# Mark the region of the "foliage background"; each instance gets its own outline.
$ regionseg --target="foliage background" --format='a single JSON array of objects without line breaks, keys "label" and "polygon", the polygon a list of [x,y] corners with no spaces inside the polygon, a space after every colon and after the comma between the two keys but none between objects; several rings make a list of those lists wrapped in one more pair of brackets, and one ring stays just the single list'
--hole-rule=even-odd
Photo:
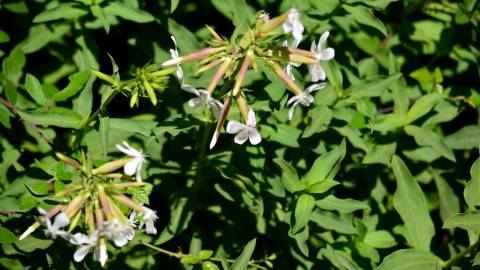
[{"label": "foliage background", "polygon": [[[336,49],[335,61],[326,64],[328,87],[316,94],[315,106],[296,113],[291,121],[287,121],[287,90],[280,82],[267,80],[260,72],[250,72],[246,85],[252,92],[247,98],[257,112],[263,140],[259,147],[235,145],[231,136],[223,134],[213,151],[206,148],[213,129],[204,110],[190,108],[184,104],[190,98],[173,79],[158,97],[161,102],[155,107],[144,99],[138,108],[129,109],[128,98],[118,95],[102,116],[110,118],[107,130],[94,123],[82,139],[81,146],[99,164],[117,155],[114,145],[127,139],[143,147],[149,156],[146,181],[153,184],[149,203],[159,216],[157,236],[137,235],[137,239],[121,250],[110,249],[109,268],[156,269],[190,269],[201,266],[182,265],[178,259],[154,251],[141,244],[141,240],[180,254],[195,254],[202,249],[214,250],[216,258],[236,259],[251,239],[257,238],[252,258],[265,268],[283,269],[396,269],[411,261],[411,269],[451,267],[467,270],[480,262],[475,245],[463,255],[462,250],[477,243],[480,230],[479,198],[480,164],[477,160],[480,141],[479,116],[479,1],[357,0],[293,1],[255,0],[143,1],[139,0],[95,1],[84,0],[62,5],[69,7],[56,13],[44,12],[60,5],[60,1],[3,0],[0,4],[0,59],[2,63],[0,94],[1,149],[0,176],[0,266],[10,269],[65,268],[99,268],[91,258],[79,264],[70,260],[75,248],[64,242],[52,242],[40,232],[21,242],[16,238],[34,221],[35,207],[48,204],[49,180],[68,183],[69,170],[53,157],[55,151],[76,156],[73,139],[82,121],[99,106],[106,89],[88,70],[97,69],[110,74],[111,66],[107,53],[111,54],[120,68],[121,78],[129,78],[132,71],[150,61],[159,64],[170,58],[171,35],[176,36],[181,55],[202,48],[208,35],[206,23],[227,37],[245,19],[254,19],[257,11],[264,10],[275,16],[295,7],[301,11],[306,31],[300,47],[305,49],[325,31],[330,30],[329,46]],[[192,65],[185,65],[186,82],[204,88],[213,74],[194,77]],[[307,85],[307,68],[302,66],[296,74],[300,84]],[[51,176],[41,169],[40,162],[51,168]],[[57,95],[69,85],[68,93]]]}]

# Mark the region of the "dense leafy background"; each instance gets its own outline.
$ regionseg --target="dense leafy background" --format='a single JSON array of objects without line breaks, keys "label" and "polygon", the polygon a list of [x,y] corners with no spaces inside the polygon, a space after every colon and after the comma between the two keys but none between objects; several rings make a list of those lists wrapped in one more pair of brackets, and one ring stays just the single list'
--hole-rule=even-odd
[{"label": "dense leafy background", "polygon": [[[72,1],[59,7],[61,1],[29,0],[5,0],[0,3],[0,93],[1,151],[0,172],[0,265],[8,269],[71,268],[94,268],[100,266],[90,258],[80,264],[72,262],[73,246],[61,241],[51,242],[40,230],[22,242],[16,239],[34,220],[36,206],[48,204],[49,181],[68,183],[70,170],[55,158],[54,151],[76,156],[74,138],[84,119],[99,107],[106,88],[90,73],[91,68],[111,74],[110,53],[119,66],[121,79],[129,79],[132,71],[148,62],[161,63],[170,58],[171,35],[176,36],[181,55],[202,48],[208,35],[205,23],[227,37],[245,20],[254,19],[257,11],[264,10],[275,16],[295,7],[301,11],[306,31],[300,47],[305,49],[325,31],[330,30],[329,46],[336,49],[335,60],[326,64],[328,87],[316,93],[314,106],[296,112],[291,122],[287,120],[287,90],[280,82],[267,80],[260,72],[251,72],[247,78],[248,99],[257,112],[260,131],[264,139],[260,146],[236,145],[230,135],[222,135],[214,150],[206,150],[215,123],[205,122],[207,111],[186,107],[189,94],[181,91],[176,80],[172,79],[166,90],[158,94],[159,103],[156,107],[143,99],[139,108],[129,109],[129,99],[119,94],[101,116],[109,125],[96,120],[83,136],[80,146],[99,164],[118,155],[113,145],[127,139],[143,147],[149,156],[145,180],[153,185],[149,203],[159,216],[157,236],[137,235],[137,239],[121,250],[112,248],[108,267],[126,269],[193,269],[178,260],[139,244],[138,239],[181,254],[197,254],[199,250],[213,250],[216,258],[236,259],[245,250],[230,269],[243,269],[250,256],[264,267],[276,269],[413,269],[438,269],[453,262],[457,269],[468,269],[480,262],[475,246],[454,261],[450,259],[478,241],[480,230],[480,165],[478,149],[480,143],[479,106],[479,1],[312,0],[298,1],[252,0],[144,1],[140,0]],[[185,65],[186,81],[198,87],[207,85],[212,74],[193,77],[193,65]],[[296,74],[300,84],[308,85],[307,67],[302,66]],[[215,261],[220,268],[232,263]],[[39,164],[46,164],[50,173],[43,169]],[[232,118],[239,116],[234,109]]]}]

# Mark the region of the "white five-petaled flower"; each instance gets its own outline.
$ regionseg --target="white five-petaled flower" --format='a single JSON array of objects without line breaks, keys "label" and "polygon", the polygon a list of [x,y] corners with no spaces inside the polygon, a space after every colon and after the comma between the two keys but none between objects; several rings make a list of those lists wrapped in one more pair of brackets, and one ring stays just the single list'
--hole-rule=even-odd
[{"label": "white five-petaled flower", "polygon": [[202,106],[207,106],[211,108],[215,118],[218,119],[220,115],[220,113],[223,107],[223,104],[218,100],[214,98],[209,94],[207,90],[203,89],[197,89],[192,86],[193,85],[186,84],[184,84],[180,87],[184,90],[193,94],[197,96],[196,98],[193,98],[188,101],[188,105],[193,108],[196,108]]},{"label": "white five-petaled flower", "polygon": [[256,119],[254,111],[251,109],[249,109],[247,123],[245,124],[239,122],[234,120],[228,122],[227,126],[226,131],[231,134],[237,134],[234,139],[235,143],[239,144],[243,144],[248,139],[252,145],[256,145],[260,143],[262,139],[260,134],[256,127]]},{"label": "white five-petaled flower", "polygon": [[142,182],[141,173],[142,166],[145,160],[145,156],[142,152],[135,149],[131,147],[128,143],[124,141],[122,144],[117,144],[116,146],[118,150],[131,157],[133,159],[124,164],[124,171],[126,175],[132,176],[135,174],[136,181],[138,182]]},{"label": "white five-petaled flower", "polygon": [[299,104],[306,106],[309,106],[314,100],[313,96],[310,94],[317,90],[321,89],[325,87],[325,83],[320,83],[318,84],[314,84],[305,89],[300,95],[293,96],[293,97],[288,100],[287,105],[288,106],[292,105],[291,106],[288,113],[288,118],[290,121],[292,117],[294,112],[295,107]]},{"label": "white five-petaled flower", "polygon": [[300,20],[300,14],[297,9],[293,8],[292,7],[289,11],[287,19],[283,24],[283,28],[285,33],[293,32],[292,33],[292,35],[294,39],[293,46],[296,48],[302,39],[303,35],[304,27]]},{"label": "white five-petaled flower", "polygon": [[321,35],[317,45],[313,40],[311,47],[311,51],[315,53],[317,62],[310,66],[310,73],[312,77],[312,81],[315,82],[322,80],[322,81],[326,79],[326,76],[320,62],[330,60],[334,57],[336,51],[332,48],[326,48],[322,49],[329,35],[328,30]]},{"label": "white five-petaled flower", "polygon": [[[170,53],[173,59],[179,58],[179,55],[178,48],[176,40],[174,36],[171,36],[172,41],[174,42],[175,48],[176,49],[170,49]],[[177,79],[183,84],[183,71],[179,63],[177,63],[176,74]]]},{"label": "white five-petaled flower", "polygon": [[158,217],[155,212],[155,211],[147,207],[143,206],[143,207],[145,211],[143,214],[143,216],[141,221],[138,226],[139,230],[140,229],[145,225],[145,231],[149,234],[156,234],[157,232],[157,230],[154,224],[156,219],[158,218]]},{"label": "white five-petaled flower", "polygon": [[53,223],[53,224],[48,216],[48,212],[41,208],[38,208],[38,212],[42,215],[43,219],[43,221],[46,227],[45,232],[46,235],[51,237],[54,239],[58,236],[62,237],[63,238],[67,238],[69,237],[69,233],[61,229],[66,226],[70,223],[70,220],[66,214],[62,212],[56,215],[55,219]]},{"label": "white five-petaled flower", "polygon": [[98,261],[103,265],[105,264],[108,258],[108,254],[106,248],[106,243],[102,244],[99,242],[100,238],[100,231],[96,230],[92,235],[86,235],[81,233],[77,233],[69,240],[72,244],[81,246],[74,252],[74,261],[78,262],[82,261],[89,252],[94,248],[94,258]]}]

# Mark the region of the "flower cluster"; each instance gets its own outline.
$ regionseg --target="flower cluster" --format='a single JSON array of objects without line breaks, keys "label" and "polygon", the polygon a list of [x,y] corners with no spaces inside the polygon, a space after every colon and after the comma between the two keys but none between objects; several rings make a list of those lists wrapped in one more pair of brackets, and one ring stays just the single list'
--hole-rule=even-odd
[{"label": "flower cluster", "polygon": [[[249,69],[257,70],[259,62],[270,69],[296,95],[288,100],[287,105],[291,107],[288,114],[290,120],[297,104],[308,106],[313,102],[312,92],[324,87],[324,83],[311,85],[304,90],[296,84],[293,74],[293,67],[297,67],[303,64],[308,64],[312,82],[316,82],[327,79],[321,62],[331,60],[334,56],[334,48],[324,48],[329,32],[323,33],[317,44],[313,42],[310,51],[297,48],[303,37],[304,27],[300,20],[300,12],[294,8],[281,15],[270,19],[269,13],[263,13],[258,16],[254,25],[237,40],[224,38],[211,28],[207,26],[212,38],[208,43],[209,47],[181,56],[179,54],[176,40],[172,37],[176,48],[170,50],[172,59],[164,62],[163,67],[176,66],[176,74],[182,89],[198,96],[188,101],[190,107],[207,106],[211,108],[217,121],[217,125],[210,143],[210,148],[214,147],[217,141],[233,100],[237,103],[245,124],[235,121],[228,121],[226,131],[235,135],[235,143],[242,144],[248,139],[253,145],[261,142],[261,136],[256,127],[255,113],[249,108],[245,94],[242,87],[245,76]],[[197,89],[193,86],[185,83],[180,65],[191,61],[199,61],[197,75],[216,67],[214,76],[206,89]],[[225,80],[216,97],[225,97],[223,104],[214,97],[214,92],[220,84],[223,78]],[[292,40],[285,40],[285,34],[291,36]],[[283,32],[276,31],[282,26]]]},{"label": "flower cluster", "polygon": [[[73,255],[75,261],[82,261],[91,250],[94,254],[94,259],[105,265],[108,258],[107,247],[110,240],[116,247],[122,247],[135,237],[135,231],[145,227],[146,233],[153,234],[157,233],[154,223],[157,218],[155,211],[147,207],[141,202],[137,202],[128,196],[147,184],[142,181],[141,172],[142,166],[145,160],[145,154],[131,147],[126,141],[116,146],[120,151],[128,155],[128,157],[111,161],[91,170],[76,160],[57,153],[58,158],[82,172],[82,180],[71,184],[55,194],[53,199],[59,200],[58,204],[54,206],[48,211],[38,208],[40,215],[37,221],[23,233],[20,239],[24,239],[41,225],[45,226],[45,234],[53,239],[62,238],[79,247]],[[124,174],[114,172],[123,167]],[[136,181],[131,181],[134,174]]]}]

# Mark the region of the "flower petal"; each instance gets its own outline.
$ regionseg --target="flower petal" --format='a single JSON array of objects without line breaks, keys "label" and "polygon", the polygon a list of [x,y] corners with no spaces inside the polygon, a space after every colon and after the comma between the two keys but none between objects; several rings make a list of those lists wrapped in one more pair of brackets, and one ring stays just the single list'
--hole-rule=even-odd
[{"label": "flower petal", "polygon": [[329,35],[329,31],[327,31],[323,33],[320,38],[319,41],[318,45],[317,50],[320,50],[323,45],[326,41]]},{"label": "flower petal", "polygon": [[199,96],[198,90],[196,88],[189,84],[182,84],[181,87],[181,89],[188,92],[193,94],[197,96]]},{"label": "flower petal", "polygon": [[77,263],[78,262],[82,261],[89,252],[92,247],[93,246],[85,245],[87,246],[82,246],[77,249],[74,254],[74,259]]},{"label": "flower petal", "polygon": [[200,107],[204,105],[204,103],[202,99],[198,97],[197,98],[193,98],[189,100],[188,101],[187,103],[189,107],[194,108]]},{"label": "flower petal", "polygon": [[127,162],[124,166],[124,170],[125,174],[130,176],[134,175],[141,162],[141,159],[139,158],[135,158]]},{"label": "flower petal", "polygon": [[234,134],[238,133],[246,128],[246,125],[234,120],[227,122],[227,125],[226,129],[227,133]]},{"label": "flower petal", "polygon": [[137,182],[142,182],[141,171],[143,163],[143,159],[141,162],[139,162],[136,172],[136,177],[135,177]]},{"label": "flower petal", "polygon": [[256,128],[249,128],[248,133],[249,131],[249,140],[252,145],[256,145],[260,143],[262,140],[262,138],[259,132]]},{"label": "flower petal", "polygon": [[235,136],[234,141],[234,142],[238,144],[242,144],[246,142],[249,137],[249,133],[248,129],[244,129]]},{"label": "flower petal", "polygon": [[320,54],[320,60],[330,60],[334,58],[335,54],[335,50],[332,48],[327,48],[323,50],[322,50]]},{"label": "flower petal", "polygon": [[296,95],[292,97],[287,101],[287,106],[289,106],[294,103],[298,103],[301,98],[299,95]]},{"label": "flower petal", "polygon": [[288,112],[288,120],[291,120],[293,116],[294,111],[296,106],[298,105],[299,101],[298,101],[294,103],[293,104],[290,108]]},{"label": "flower petal", "polygon": [[256,117],[254,111],[251,109],[249,109],[248,114],[247,125],[250,126],[256,126]]},{"label": "flower petal", "polygon": [[54,222],[53,227],[58,228],[56,229],[62,228],[66,226],[70,223],[70,219],[68,217],[65,213],[61,212],[55,217],[55,221]]},{"label": "flower petal", "polygon": [[307,93],[311,93],[320,89],[322,89],[327,85],[324,83],[316,83],[318,84],[313,84],[306,88],[305,90]]}]

